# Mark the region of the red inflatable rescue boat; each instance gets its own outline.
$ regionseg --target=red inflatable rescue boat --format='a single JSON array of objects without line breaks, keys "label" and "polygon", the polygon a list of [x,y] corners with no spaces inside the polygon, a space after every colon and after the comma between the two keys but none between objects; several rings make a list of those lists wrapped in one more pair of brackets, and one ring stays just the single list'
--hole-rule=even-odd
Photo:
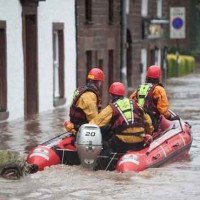
[{"label": "red inflatable rescue boat", "polygon": [[66,164],[70,165],[73,164],[80,165],[80,161],[77,152],[76,148],[74,145],[74,135],[73,137],[71,133],[66,132],[59,135],[43,143],[32,149],[29,153],[27,157],[27,162],[30,164],[34,164],[38,166],[38,170],[41,171],[46,167],[59,164]]},{"label": "red inflatable rescue boat", "polygon": [[154,140],[150,145],[139,151],[131,151],[124,154],[112,153],[109,156],[101,155],[102,145],[102,138],[100,128],[97,126],[89,124],[85,124],[81,126],[78,132],[76,140],[72,134],[67,132],[59,135],[42,144],[39,145],[30,151],[27,157],[27,163],[37,165],[39,171],[43,170],[45,167],[59,164],[76,165],[81,165],[88,168],[98,170],[116,170],[120,172],[132,171],[137,172],[144,170],[148,168],[157,167],[162,165],[168,161],[184,155],[189,152],[192,142],[191,126],[186,122],[181,119],[170,121],[161,116],[160,124],[158,132],[154,134]]},{"label": "red inflatable rescue boat", "polygon": [[191,128],[189,124],[184,122],[182,119],[173,121],[169,121],[162,117],[160,125],[160,129],[158,133],[159,137],[154,140],[150,145],[150,146],[140,151],[131,151],[122,156],[118,161],[117,166],[117,171],[121,172],[132,171],[138,172],[146,169],[147,168],[159,167],[160,166],[168,161],[184,155],[188,153],[190,149],[192,142]]}]

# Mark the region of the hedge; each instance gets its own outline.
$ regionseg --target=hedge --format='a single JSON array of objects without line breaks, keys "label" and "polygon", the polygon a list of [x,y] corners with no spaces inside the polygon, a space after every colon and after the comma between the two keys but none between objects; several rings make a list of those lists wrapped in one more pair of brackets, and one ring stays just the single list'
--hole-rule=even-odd
[{"label": "hedge", "polygon": [[177,61],[177,56],[174,54],[168,54],[167,57],[167,77],[174,77],[183,76],[192,73],[196,72],[195,71],[195,58],[193,56],[183,55],[179,55],[178,62]]}]

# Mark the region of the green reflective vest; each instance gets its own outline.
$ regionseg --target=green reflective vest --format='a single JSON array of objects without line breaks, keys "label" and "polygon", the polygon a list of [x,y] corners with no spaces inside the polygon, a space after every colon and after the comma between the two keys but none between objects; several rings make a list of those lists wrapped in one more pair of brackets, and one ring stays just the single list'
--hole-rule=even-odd
[{"label": "green reflective vest", "polygon": [[123,98],[125,99],[120,99],[115,102],[114,104],[115,106],[118,110],[127,124],[129,124],[129,122],[132,122],[132,124],[134,120],[133,111],[133,105],[132,101],[131,101],[127,98]]},{"label": "green reflective vest", "polygon": [[146,96],[147,96],[149,91],[153,85],[149,83],[144,84],[140,85],[137,92],[138,94],[137,99],[138,97],[138,104],[143,107],[143,106],[145,102]]}]

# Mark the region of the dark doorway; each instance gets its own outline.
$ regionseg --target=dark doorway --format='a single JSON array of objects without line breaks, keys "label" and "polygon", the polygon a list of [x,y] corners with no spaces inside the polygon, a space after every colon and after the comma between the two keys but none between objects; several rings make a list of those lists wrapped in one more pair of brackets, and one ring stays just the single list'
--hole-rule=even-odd
[{"label": "dark doorway", "polygon": [[38,113],[38,70],[37,49],[37,15],[33,14],[34,15],[25,15],[24,18],[24,42],[25,70],[25,117],[30,117]]},{"label": "dark doorway", "polygon": [[6,46],[6,22],[4,21],[0,21],[0,121],[8,118],[7,105],[7,65],[6,56],[7,58],[6,51],[7,53]]},{"label": "dark doorway", "polygon": [[132,85],[132,79],[133,81],[132,74],[132,37],[131,33],[129,29],[127,29],[127,45],[128,43],[127,48],[127,56],[126,54],[127,58],[126,56],[127,68],[127,82],[128,88],[130,87],[131,89]]}]

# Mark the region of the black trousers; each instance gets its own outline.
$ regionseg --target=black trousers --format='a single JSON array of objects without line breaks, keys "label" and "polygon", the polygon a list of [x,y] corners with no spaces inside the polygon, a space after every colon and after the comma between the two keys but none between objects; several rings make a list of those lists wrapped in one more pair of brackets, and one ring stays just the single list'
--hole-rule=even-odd
[{"label": "black trousers", "polygon": [[126,143],[122,141],[115,136],[114,136],[109,140],[108,140],[107,144],[107,148],[111,148],[109,149],[113,152],[122,153],[126,153],[126,152],[131,150],[138,151],[144,148],[144,143],[145,145],[144,141],[136,143]]}]

